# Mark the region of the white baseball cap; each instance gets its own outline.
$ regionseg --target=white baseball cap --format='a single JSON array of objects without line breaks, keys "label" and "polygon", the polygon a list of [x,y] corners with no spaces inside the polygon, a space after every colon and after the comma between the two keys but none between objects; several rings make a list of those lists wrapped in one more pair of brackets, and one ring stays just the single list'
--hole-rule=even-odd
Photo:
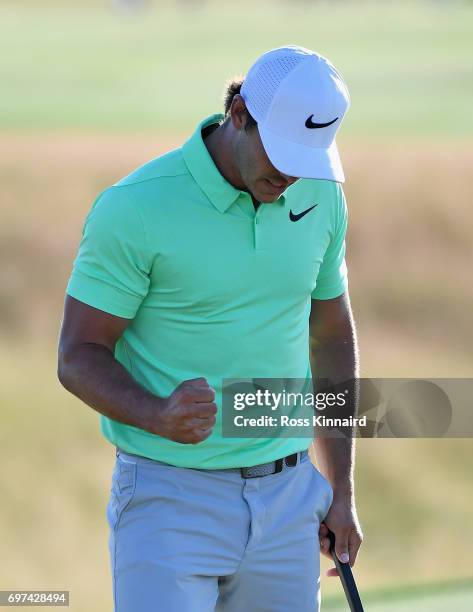
[{"label": "white baseball cap", "polygon": [[325,179],[343,183],[345,179],[335,139],[335,135],[350,104],[350,98],[347,87],[338,71],[326,58],[308,49],[293,44],[271,50],[261,55],[251,67],[244,80],[240,92],[250,113],[256,121],[264,148],[272,164],[283,174],[300,178]]}]

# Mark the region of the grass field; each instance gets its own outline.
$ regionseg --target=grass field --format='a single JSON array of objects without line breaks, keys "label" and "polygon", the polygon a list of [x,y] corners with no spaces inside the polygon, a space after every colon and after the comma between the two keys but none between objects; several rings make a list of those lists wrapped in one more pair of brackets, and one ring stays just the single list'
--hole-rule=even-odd
[{"label": "grass field", "polygon": [[[390,590],[384,590],[370,593],[362,597],[364,607],[371,612],[443,612],[449,609],[453,609],[457,612],[469,612],[473,605],[473,580],[466,581],[453,581],[449,583],[440,583],[432,585],[423,585],[419,587],[400,589],[396,591]],[[330,597],[323,600],[323,609],[332,612],[345,612],[348,608],[345,600],[341,597]]]},{"label": "grass field", "polygon": [[[212,1],[149,2],[150,10],[131,16],[112,11],[109,0],[73,2],[6,0],[0,3],[0,51],[7,60],[0,63],[0,199],[3,207],[0,228],[0,469],[0,539],[2,551],[0,589],[70,589],[72,610],[98,612],[111,609],[105,512],[115,454],[98,430],[98,415],[62,389],[56,378],[56,349],[66,285],[86,214],[98,192],[152,157],[182,143],[203,116],[219,110],[224,79],[247,68],[258,53],[286,42],[303,44],[325,53],[344,72],[353,100],[339,142],[345,168],[350,223],[347,241],[350,292],[359,334],[363,377],[472,377],[473,226],[471,169],[473,165],[473,72],[473,5],[460,2],[325,2],[245,2],[235,4]],[[473,542],[471,469],[473,454],[471,439],[425,440],[359,440],[357,457],[357,499],[365,540],[354,571],[369,612],[438,612],[452,607],[458,612],[473,610],[473,567],[468,543]],[[339,612],[346,609],[338,580],[322,576],[324,609]],[[331,566],[324,557],[323,570]]]},{"label": "grass field", "polygon": [[[0,589],[70,589],[73,610],[100,612],[110,609],[110,582],[105,513],[114,458],[113,448],[101,438],[96,414],[62,389],[55,379],[54,347],[49,344],[26,347],[12,344],[0,351],[0,402],[3,420],[0,436],[2,475],[0,482],[0,498],[8,501],[0,506],[0,538],[7,563],[2,563]],[[358,440],[357,497],[365,538],[355,569],[360,589],[373,611],[433,612],[432,600],[457,602],[457,612],[469,610],[465,602],[471,602],[472,588],[464,585],[472,577],[469,543],[473,538],[471,519],[472,493],[470,481],[473,450],[470,440]],[[322,587],[328,610],[339,610],[341,588],[338,579],[326,578],[322,572]],[[331,566],[327,558],[322,558],[323,572]],[[427,584],[423,589],[408,588],[414,583]],[[393,607],[392,598],[399,599],[398,608]]]},{"label": "grass field", "polygon": [[460,2],[401,1],[395,3],[282,1],[238,2],[149,2],[150,9],[133,16],[113,12],[109,1],[87,3],[87,9],[72,2],[30,2],[2,1],[0,8],[1,35],[0,54],[11,59],[1,63],[0,130],[61,130],[67,128],[104,131],[187,132],[201,115],[219,111],[224,80],[236,73],[245,72],[258,54],[275,46],[294,43],[313,48],[328,56],[343,73],[351,91],[352,107],[344,123],[342,137],[403,139],[467,139],[473,135],[473,61],[472,46],[473,6]]}]

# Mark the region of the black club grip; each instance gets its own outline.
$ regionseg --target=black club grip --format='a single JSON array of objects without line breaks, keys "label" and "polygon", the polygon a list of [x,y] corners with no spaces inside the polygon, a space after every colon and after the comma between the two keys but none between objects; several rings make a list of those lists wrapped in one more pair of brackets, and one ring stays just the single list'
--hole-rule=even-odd
[{"label": "black club grip", "polygon": [[335,535],[329,528],[328,535],[330,542],[330,550],[334,562],[337,569],[351,612],[364,612],[363,606],[361,601],[355,581],[349,562],[343,564],[338,558],[335,551]]}]

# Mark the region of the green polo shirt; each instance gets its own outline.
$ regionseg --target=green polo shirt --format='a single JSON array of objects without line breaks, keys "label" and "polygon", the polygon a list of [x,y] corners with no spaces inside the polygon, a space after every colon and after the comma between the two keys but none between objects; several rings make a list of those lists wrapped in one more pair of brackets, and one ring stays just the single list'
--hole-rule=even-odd
[{"label": "green polo shirt", "polygon": [[[152,160],[101,193],[88,213],[66,292],[78,300],[117,316],[133,319],[116,345],[115,357],[141,385],[160,397],[167,397],[182,381],[203,376],[216,391],[216,403],[221,408],[223,378],[310,378],[308,322],[312,298],[327,299],[337,297],[347,289],[347,272],[345,263],[346,205],[341,185],[332,181],[301,179],[289,187],[275,202],[261,204],[256,211],[249,194],[234,187],[222,177],[203,143],[201,129],[224,118],[217,113],[203,120],[185,145]],[[101,431],[109,441],[129,452],[180,466],[212,469],[256,465],[308,448],[310,438],[223,438],[221,430],[221,410],[211,437],[196,445],[181,444],[101,415]],[[316,203],[316,207],[296,221],[292,221],[289,213],[296,216]]]}]

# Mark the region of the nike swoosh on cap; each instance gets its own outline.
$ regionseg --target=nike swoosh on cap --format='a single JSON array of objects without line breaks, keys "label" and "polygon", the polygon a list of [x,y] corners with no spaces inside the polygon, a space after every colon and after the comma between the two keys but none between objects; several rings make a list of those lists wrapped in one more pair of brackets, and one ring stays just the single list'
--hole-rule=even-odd
[{"label": "nike swoosh on cap", "polygon": [[290,209],[289,217],[291,221],[295,222],[299,220],[314,208],[319,204],[314,204],[314,205],[302,212],[297,214],[294,214]]},{"label": "nike swoosh on cap", "polygon": [[337,117],[331,121],[326,123],[316,123],[312,121],[312,119],[314,115],[313,114],[305,121],[305,126],[310,129],[318,129],[327,127],[331,125],[336,121],[338,120],[338,117]]}]

